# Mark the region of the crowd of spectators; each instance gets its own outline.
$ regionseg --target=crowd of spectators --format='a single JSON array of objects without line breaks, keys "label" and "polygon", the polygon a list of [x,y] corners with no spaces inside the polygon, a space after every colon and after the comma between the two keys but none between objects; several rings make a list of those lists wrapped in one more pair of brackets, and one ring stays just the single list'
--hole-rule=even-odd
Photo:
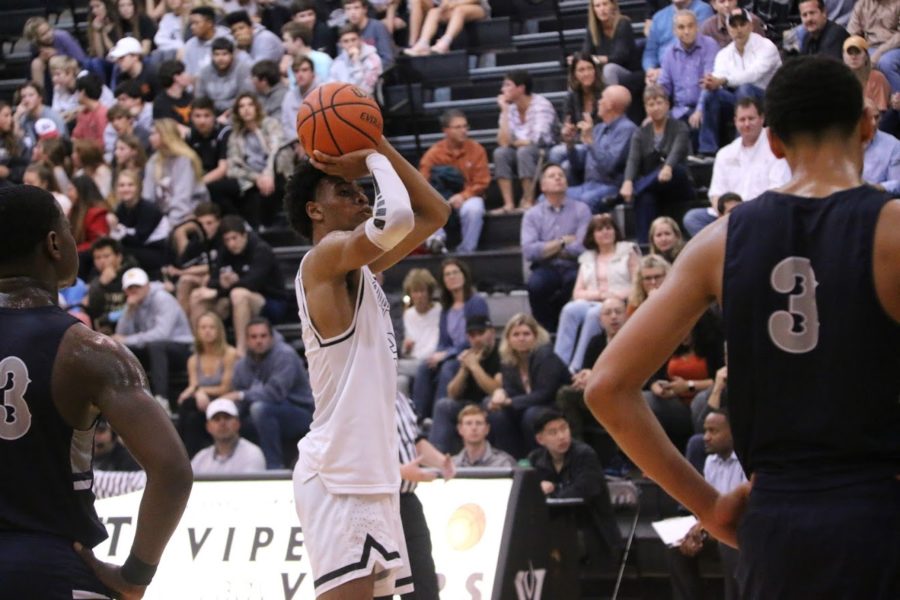
[{"label": "crowd of spectators", "polygon": [[[589,0],[581,49],[568,58],[566,96],[559,111],[526,70],[512,68],[497,89],[497,135],[489,150],[471,136],[467,113],[453,108],[439,117],[442,138],[423,153],[417,167],[454,209],[448,225],[429,239],[422,251],[447,255],[435,272],[414,268],[405,277],[399,367],[401,391],[411,396],[425,438],[458,467],[511,467],[525,459],[537,469],[546,496],[585,498],[591,525],[610,548],[617,547],[602,470],[612,467],[591,443],[597,427],[582,398],[592,364],[629,318],[663,283],[688,238],[744,203],[792,178],[787,164],[773,155],[765,129],[764,92],[776,69],[793,54],[820,54],[847,64],[864,88],[867,114],[879,129],[865,148],[863,180],[898,195],[900,186],[900,2],[801,0],[798,25],[777,36],[765,19],[730,0],[649,1],[643,36],[615,0]],[[51,191],[68,216],[81,258],[80,280],[60,300],[81,321],[126,345],[144,363],[155,398],[173,414],[197,474],[250,472],[291,466],[314,409],[305,362],[273,325],[293,318],[293,297],[264,232],[284,226],[280,208],[285,181],[304,154],[296,134],[295,119],[304,99],[321,83],[342,80],[376,96],[384,74],[405,57],[447,53],[467,23],[491,18],[489,0],[382,2],[167,0],[90,0],[86,31],[80,39],[40,17],[28,20],[22,35],[31,45],[30,79],[18,87],[12,104],[0,101],[0,185],[25,182]],[[719,315],[712,307],[645,387],[644,396],[672,440],[723,493],[742,480],[728,430],[725,355]],[[522,213],[519,237],[530,309],[498,323],[472,274],[488,213]],[[670,554],[674,586],[683,597],[697,597],[696,555],[717,549],[697,528]],[[106,424],[99,425],[94,443],[97,469],[133,471],[139,467]],[[693,166],[709,165],[708,207],[699,205]],[[634,210],[634,240],[627,239],[612,211],[623,203]],[[719,545],[732,598],[734,555]],[[695,203],[680,223],[668,215],[674,206]],[[493,182],[500,207],[487,210]]]},{"label": "crowd of spectators", "polygon": [[[900,4],[883,0],[858,0],[850,10],[836,11],[824,0],[799,2],[799,24],[778,40],[764,19],[730,0],[653,2],[642,36],[614,0],[591,0],[586,7],[585,39],[568,64],[568,89],[561,111],[541,93],[527,70],[510,69],[497,90],[497,135],[491,152],[470,136],[468,115],[455,108],[439,117],[443,138],[425,151],[417,166],[454,209],[448,226],[427,240],[425,251],[448,255],[437,272],[410,270],[402,286],[407,299],[399,361],[401,387],[409,394],[430,442],[459,466],[509,466],[527,457],[540,469],[566,464],[545,476],[547,495],[597,492],[571,486],[569,469],[595,470],[590,447],[570,440],[588,437],[582,393],[590,366],[630,316],[661,285],[687,239],[735,207],[791,179],[790,169],[769,148],[762,97],[774,72],[790,54],[821,54],[848,64],[864,86],[868,115],[881,128],[865,149],[864,180],[900,194]],[[69,217],[82,260],[81,280],[63,295],[68,310],[130,348],[147,368],[153,395],[172,412],[198,472],[229,472],[290,466],[293,443],[309,429],[313,405],[304,361],[273,325],[290,318],[294,301],[264,231],[282,226],[280,200],[286,179],[303,155],[294,124],[304,97],[327,81],[346,81],[375,96],[383,74],[404,57],[447,53],[466,23],[491,18],[489,0],[371,3],[366,0],[267,2],[92,0],[82,40],[39,17],[29,20],[22,35],[31,45],[30,79],[18,87],[13,104],[0,103],[0,184],[27,182],[52,191]],[[646,387],[646,400],[674,442],[682,447],[705,427],[695,411],[716,387],[725,354],[717,314],[712,308]],[[492,182],[496,183],[500,214],[523,213],[519,241],[525,265],[529,310],[496,325],[473,277]],[[695,202],[699,192],[690,167],[710,165],[709,206],[694,206],[680,223],[667,216],[673,204]],[[110,464],[132,469],[112,432],[98,432],[98,453]],[[633,208],[636,243],[626,239],[611,211],[623,202]],[[713,417],[706,430],[722,430],[722,417]]]}]

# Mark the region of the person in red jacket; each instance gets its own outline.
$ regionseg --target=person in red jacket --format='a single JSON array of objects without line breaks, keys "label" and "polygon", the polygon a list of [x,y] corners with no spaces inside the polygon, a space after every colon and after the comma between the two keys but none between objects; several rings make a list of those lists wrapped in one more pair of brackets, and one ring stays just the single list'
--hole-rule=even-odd
[{"label": "person in red jacket", "polygon": [[[72,208],[69,214],[69,220],[78,251],[81,258],[80,264],[85,271],[89,270],[92,263],[89,259],[91,245],[96,239],[109,235],[109,225],[107,219],[109,207],[92,178],[86,175],[80,175],[72,178],[66,193],[72,203]],[[84,277],[88,272],[80,272],[79,276]]]}]

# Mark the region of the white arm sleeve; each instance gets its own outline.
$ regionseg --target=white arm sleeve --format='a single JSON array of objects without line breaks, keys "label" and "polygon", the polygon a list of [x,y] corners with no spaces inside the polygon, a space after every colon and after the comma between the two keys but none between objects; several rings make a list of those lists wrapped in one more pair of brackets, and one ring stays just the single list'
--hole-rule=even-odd
[{"label": "white arm sleeve", "polygon": [[365,224],[365,231],[369,240],[384,251],[392,249],[410,233],[414,226],[414,216],[410,203],[408,191],[386,157],[378,153],[372,153],[365,160],[375,180],[375,202],[372,216]]}]

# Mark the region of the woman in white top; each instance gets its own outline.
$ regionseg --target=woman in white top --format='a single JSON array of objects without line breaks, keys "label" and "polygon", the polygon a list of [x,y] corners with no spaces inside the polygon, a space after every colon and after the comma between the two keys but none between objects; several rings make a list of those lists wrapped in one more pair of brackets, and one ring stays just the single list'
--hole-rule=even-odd
[{"label": "woman in white top", "polygon": [[436,351],[438,343],[441,305],[433,300],[438,283],[427,269],[411,269],[403,281],[403,289],[408,305],[403,314],[403,339],[398,367],[398,389],[407,396],[409,395],[410,383],[421,363]]},{"label": "woman in white top", "polygon": [[593,216],[585,236],[584,245],[586,249],[579,257],[579,269],[573,293],[573,299],[564,306],[561,312],[554,351],[571,369],[580,368],[589,339],[600,332],[599,315],[603,301],[611,295],[626,300],[631,290],[631,281],[640,259],[640,251],[634,243],[623,241],[623,235],[609,213]]}]

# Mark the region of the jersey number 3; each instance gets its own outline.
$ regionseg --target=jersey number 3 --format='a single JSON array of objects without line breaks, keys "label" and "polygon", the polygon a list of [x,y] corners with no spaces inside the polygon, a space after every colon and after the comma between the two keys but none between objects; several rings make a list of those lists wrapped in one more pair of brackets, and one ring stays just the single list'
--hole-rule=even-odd
[{"label": "jersey number 3", "polygon": [[818,284],[809,259],[801,257],[788,257],[778,263],[772,271],[770,281],[774,290],[782,294],[789,294],[788,310],[779,310],[771,314],[768,323],[769,334],[773,343],[783,351],[795,354],[807,353],[817,346],[819,334],[819,324],[815,290]]},{"label": "jersey number 3", "polygon": [[0,439],[9,440],[17,440],[26,434],[30,428],[32,416],[24,397],[26,390],[31,382],[28,376],[28,371],[24,362],[17,357],[11,356],[0,361],[0,405]]}]

